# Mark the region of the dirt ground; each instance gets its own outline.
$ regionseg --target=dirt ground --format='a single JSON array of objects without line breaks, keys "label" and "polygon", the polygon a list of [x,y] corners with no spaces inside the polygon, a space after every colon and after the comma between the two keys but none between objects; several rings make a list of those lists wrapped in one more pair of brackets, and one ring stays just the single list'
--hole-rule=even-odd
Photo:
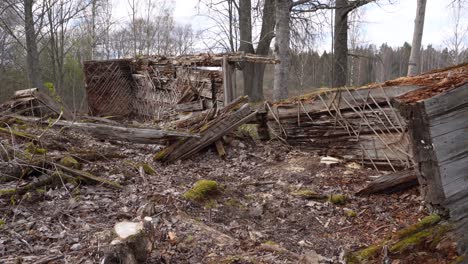
[{"label": "dirt ground", "polygon": [[[201,152],[190,159],[170,164],[163,164],[151,161],[159,146],[97,141],[90,137],[66,129],[45,131],[43,145],[51,157],[58,157],[64,153],[88,153],[89,160],[80,160],[85,171],[120,183],[124,189],[113,189],[100,185],[64,183],[31,191],[22,196],[15,195],[0,198],[0,263],[98,263],[113,236],[111,231],[115,223],[125,220],[138,220],[140,216],[151,216],[157,228],[156,248],[147,263],[342,263],[346,252],[371,245],[398,230],[413,224],[428,214],[422,203],[417,188],[394,194],[357,197],[355,193],[380,172],[345,163],[328,167],[320,163],[320,157],[285,146],[277,141],[261,142],[246,138],[230,138],[226,144],[227,156],[222,160],[213,149]],[[456,257],[452,241],[448,241],[448,246],[432,249],[418,248],[402,256],[387,257],[387,263],[449,263]],[[183,194],[197,181],[203,179],[215,180],[221,187],[219,193],[202,202],[190,201],[183,198]],[[347,198],[344,204],[336,205],[326,200],[309,200],[294,193],[306,189],[323,195],[342,194]],[[156,174],[142,176],[131,164],[146,162],[155,168]],[[20,182],[0,183],[0,189],[12,188],[35,179],[24,179]],[[10,135],[0,134],[0,142],[11,141]],[[22,140],[14,140],[19,147]],[[375,263],[383,263],[380,257]],[[38,132],[31,127],[30,132]]]}]

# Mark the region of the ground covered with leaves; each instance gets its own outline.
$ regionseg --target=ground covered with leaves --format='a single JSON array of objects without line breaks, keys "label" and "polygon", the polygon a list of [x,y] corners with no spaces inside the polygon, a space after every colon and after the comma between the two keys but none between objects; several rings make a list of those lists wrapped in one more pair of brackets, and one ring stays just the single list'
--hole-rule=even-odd
[{"label": "ground covered with leaves", "polygon": [[[79,163],[79,169],[116,183],[122,187],[63,180],[22,193],[0,193],[0,263],[98,263],[113,237],[112,228],[117,222],[125,220],[136,221],[145,216],[151,216],[157,232],[155,246],[148,263],[344,263],[348,254],[388,240],[401,229],[410,227],[429,214],[424,207],[417,188],[400,193],[361,197],[353,195],[380,173],[352,163],[341,163],[330,167],[320,164],[320,157],[288,147],[276,141],[262,142],[243,136],[235,135],[225,138],[226,158],[220,158],[212,147],[188,159],[170,164],[154,163],[153,158],[161,146],[98,141],[89,136],[66,129],[46,129],[17,123],[12,127],[42,137],[35,145],[46,151],[37,154],[56,160],[71,156]],[[454,243],[449,234],[441,238],[430,235],[393,253],[386,244],[376,249],[367,261],[379,263],[451,263],[457,259]],[[0,146],[8,144],[19,150],[26,148],[28,140],[0,132]],[[32,173],[30,177],[0,183],[0,190],[10,190],[38,180],[42,176]]]}]

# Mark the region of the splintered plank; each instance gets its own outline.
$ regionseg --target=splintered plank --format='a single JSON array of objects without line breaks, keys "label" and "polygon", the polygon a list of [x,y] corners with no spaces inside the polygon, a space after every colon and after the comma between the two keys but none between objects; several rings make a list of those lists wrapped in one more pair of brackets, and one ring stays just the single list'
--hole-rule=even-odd
[{"label": "splintered plank", "polygon": [[359,195],[368,195],[378,193],[392,193],[402,191],[412,187],[418,185],[418,181],[416,173],[414,170],[406,170],[402,171],[399,171],[391,174],[383,175],[376,179],[372,182],[366,187],[355,194]]},{"label": "splintered plank", "polygon": [[228,133],[235,129],[239,126],[251,120],[258,112],[253,111],[247,103],[242,105],[238,110],[235,110],[239,102],[243,100],[236,100],[237,104],[232,104],[221,110],[219,115],[215,119],[210,121],[199,129],[200,133],[200,138],[193,138],[183,139],[173,144],[162,150],[156,155],[154,159],[168,162],[172,162],[176,160],[186,158],[212,144]]}]

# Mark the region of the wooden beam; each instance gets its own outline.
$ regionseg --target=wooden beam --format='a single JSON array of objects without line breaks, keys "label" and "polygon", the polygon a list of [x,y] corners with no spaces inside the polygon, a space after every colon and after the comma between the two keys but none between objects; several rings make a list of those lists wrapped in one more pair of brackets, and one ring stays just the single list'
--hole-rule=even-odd
[{"label": "wooden beam", "polygon": [[412,187],[418,185],[417,173],[413,170],[403,170],[405,171],[400,171],[381,176],[376,179],[372,182],[366,187],[355,194],[358,195],[368,195],[378,193],[392,193],[405,190]]},{"label": "wooden beam", "polygon": [[223,65],[222,63],[223,69],[223,79],[224,97],[224,101],[225,105],[229,104],[233,99],[234,97],[233,90],[234,92],[233,81],[233,75],[234,67],[229,63],[228,58],[229,57],[225,56],[223,58]]}]

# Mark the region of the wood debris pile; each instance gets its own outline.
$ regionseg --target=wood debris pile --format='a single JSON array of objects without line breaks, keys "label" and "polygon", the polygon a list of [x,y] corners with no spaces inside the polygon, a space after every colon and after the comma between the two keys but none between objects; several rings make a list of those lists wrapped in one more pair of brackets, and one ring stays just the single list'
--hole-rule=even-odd
[{"label": "wood debris pile", "polygon": [[178,123],[179,126],[184,126],[191,132],[200,134],[200,138],[184,139],[180,140],[174,143],[162,150],[155,156],[155,160],[159,160],[167,162],[171,162],[179,159],[183,159],[188,157],[194,153],[199,151],[205,148],[211,144],[215,143],[219,154],[224,155],[224,148],[221,141],[219,141],[222,137],[238,127],[254,118],[257,113],[250,108],[247,97],[240,97],[219,111],[212,110],[188,120],[183,121]]},{"label": "wood debris pile", "polygon": [[[86,134],[99,140],[129,142],[140,144],[147,144],[168,145],[157,154],[155,159],[169,162],[188,157],[202,150],[212,144],[216,146],[221,155],[226,155],[221,138],[252,118],[258,113],[250,108],[247,97],[241,97],[235,100],[224,108],[215,107],[205,111],[201,111],[183,120],[178,120],[170,125],[177,128],[177,130],[146,127],[124,126],[110,119],[86,116],[76,116],[63,107],[58,97],[54,99],[38,89],[30,89],[17,92],[13,99],[2,105],[0,133],[11,139],[0,142],[0,170],[1,180],[11,182],[20,179],[34,179],[23,186],[0,191],[0,195],[22,194],[45,185],[52,185],[64,181],[88,181],[101,183],[106,186],[120,188],[119,184],[81,170],[73,156],[66,153],[50,154],[44,146],[51,143],[48,138],[43,136],[47,131],[57,128],[64,129]],[[32,133],[24,129],[30,126],[38,126],[43,132]]]},{"label": "wood debris pile", "polygon": [[[101,61],[88,61],[84,63],[84,70],[86,77],[86,87],[89,111],[92,116],[109,116],[130,117],[148,120],[164,120],[175,116],[181,112],[194,112],[223,106],[226,102],[224,87],[225,79],[230,80],[236,79],[232,76],[235,64],[247,61],[257,63],[276,63],[275,59],[247,54],[235,54],[209,54],[189,55],[176,57],[151,56],[134,59],[124,59]],[[233,99],[231,87],[227,92],[229,97],[228,103]]]}]

